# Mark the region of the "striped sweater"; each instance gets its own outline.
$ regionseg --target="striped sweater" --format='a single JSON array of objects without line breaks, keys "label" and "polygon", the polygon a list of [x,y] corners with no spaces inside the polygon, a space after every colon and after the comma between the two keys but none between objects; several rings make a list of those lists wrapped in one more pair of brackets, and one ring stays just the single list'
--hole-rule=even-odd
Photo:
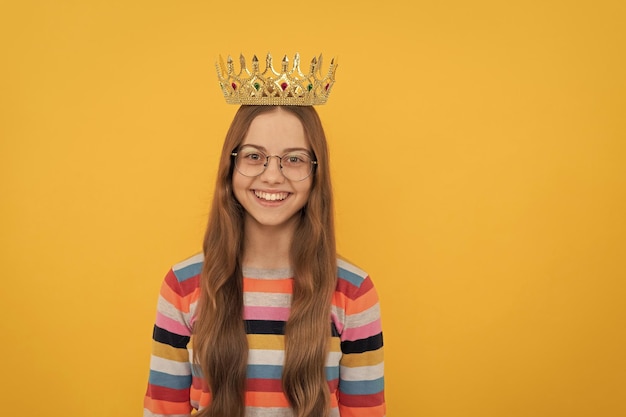
[{"label": "striped sweater", "polygon": [[[332,300],[331,323],[332,333],[331,346],[326,365],[326,373],[331,393],[331,417],[381,417],[385,415],[383,364],[383,344],[378,297],[372,282],[366,273],[345,261],[339,259],[337,287]],[[189,416],[193,410],[201,409],[210,403],[210,396],[199,372],[191,365],[192,357],[194,312],[200,292],[199,277],[204,257],[200,254],[176,265],[169,271],[161,287],[153,336],[153,345],[148,386],[144,402],[144,417],[169,416]],[[246,417],[289,417],[293,415],[281,385],[281,376],[284,357],[284,326],[289,316],[293,279],[291,270],[265,270],[244,268],[244,317],[249,349],[247,372]]]}]

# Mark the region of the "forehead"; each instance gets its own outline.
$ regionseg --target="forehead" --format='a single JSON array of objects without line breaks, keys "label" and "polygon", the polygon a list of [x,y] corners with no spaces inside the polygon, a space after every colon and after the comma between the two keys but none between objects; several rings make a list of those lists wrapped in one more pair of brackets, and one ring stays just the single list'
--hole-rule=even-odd
[{"label": "forehead", "polygon": [[273,153],[282,151],[291,148],[301,148],[310,149],[303,126],[298,117],[293,114],[283,110],[279,110],[261,114],[252,121],[241,145],[251,144],[262,147]]}]

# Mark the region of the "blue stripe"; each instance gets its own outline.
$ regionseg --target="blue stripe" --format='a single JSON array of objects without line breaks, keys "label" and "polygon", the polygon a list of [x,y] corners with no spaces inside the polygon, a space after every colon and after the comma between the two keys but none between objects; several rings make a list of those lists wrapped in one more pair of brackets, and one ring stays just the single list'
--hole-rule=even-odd
[{"label": "blue stripe", "polygon": [[[254,379],[281,379],[283,366],[267,365],[247,365],[247,377]],[[339,378],[339,366],[334,366],[332,367],[326,367],[325,370],[327,380],[331,381]]]},{"label": "blue stripe", "polygon": [[339,378],[339,366],[334,366],[330,367],[325,367],[326,377],[327,381],[331,381]]},{"label": "blue stripe", "polygon": [[187,389],[191,386],[192,380],[191,375],[180,376],[176,375],[172,375],[152,370],[151,369],[149,376],[149,380],[150,384],[174,389]]},{"label": "blue stripe", "polygon": [[354,273],[340,267],[338,269],[338,277],[345,280],[358,287],[360,286],[365,279],[366,278],[362,276]]},{"label": "blue stripe", "polygon": [[187,266],[183,268],[175,270],[174,272],[179,282],[182,282],[199,274],[200,274],[202,267],[202,262],[198,262]]},{"label": "blue stripe", "polygon": [[377,379],[368,381],[350,381],[340,380],[339,387],[340,391],[346,394],[353,395],[362,395],[375,394],[383,391],[384,387],[384,378],[382,377]]},{"label": "blue stripe", "polygon": [[270,379],[281,379],[282,375],[282,366],[266,365],[247,365],[247,378]]}]

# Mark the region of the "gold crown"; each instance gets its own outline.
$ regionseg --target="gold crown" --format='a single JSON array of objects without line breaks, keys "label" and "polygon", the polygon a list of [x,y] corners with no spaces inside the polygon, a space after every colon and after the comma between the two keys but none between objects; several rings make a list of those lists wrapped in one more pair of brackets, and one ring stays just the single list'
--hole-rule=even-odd
[{"label": "gold crown", "polygon": [[317,105],[326,103],[335,81],[335,73],[337,66],[333,58],[327,73],[324,77],[321,72],[322,62],[322,55],[312,59],[308,75],[303,74],[300,69],[300,58],[297,52],[294,58],[293,65],[289,70],[289,61],[286,55],[281,62],[281,71],[277,73],[272,64],[272,57],[268,52],[264,72],[259,71],[259,61],[255,54],[252,59],[252,70],[247,68],[244,56],[240,55],[240,69],[237,74],[234,68],[233,59],[229,56],[225,66],[221,55],[216,67],[221,88],[227,103],[243,105]]}]

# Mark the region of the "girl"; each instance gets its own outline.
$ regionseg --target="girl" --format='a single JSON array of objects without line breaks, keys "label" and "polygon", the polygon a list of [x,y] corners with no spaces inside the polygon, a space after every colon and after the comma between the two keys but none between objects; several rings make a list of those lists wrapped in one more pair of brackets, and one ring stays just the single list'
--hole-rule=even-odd
[{"label": "girl", "polygon": [[333,210],[327,143],[318,114],[312,106],[242,105],[235,115],[223,145],[216,188],[202,252],[176,265],[168,273],[161,288],[154,330],[150,377],[144,404],[144,416],[188,416],[196,409],[198,417],[377,417],[385,415],[383,383],[383,347],[378,298],[368,274],[344,260],[336,259]]}]

